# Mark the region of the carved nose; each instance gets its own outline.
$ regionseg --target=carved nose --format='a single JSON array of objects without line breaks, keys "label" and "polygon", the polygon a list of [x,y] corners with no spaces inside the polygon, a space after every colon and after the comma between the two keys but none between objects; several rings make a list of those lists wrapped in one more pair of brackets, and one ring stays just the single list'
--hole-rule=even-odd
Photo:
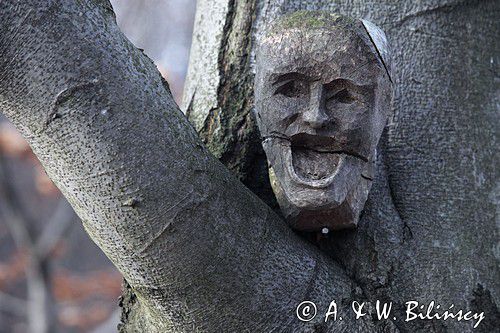
[{"label": "carved nose", "polygon": [[303,115],[303,119],[304,123],[305,123],[313,128],[318,129],[323,128],[328,122],[328,117],[324,109],[325,102],[323,84],[319,83],[315,85],[314,84],[311,90],[310,101],[308,109]]},{"label": "carved nose", "polygon": [[318,129],[325,127],[325,126],[328,122],[328,121],[327,117],[323,114],[323,112],[320,108],[316,108],[314,109],[309,109],[304,116],[304,121],[305,123],[313,128]]}]

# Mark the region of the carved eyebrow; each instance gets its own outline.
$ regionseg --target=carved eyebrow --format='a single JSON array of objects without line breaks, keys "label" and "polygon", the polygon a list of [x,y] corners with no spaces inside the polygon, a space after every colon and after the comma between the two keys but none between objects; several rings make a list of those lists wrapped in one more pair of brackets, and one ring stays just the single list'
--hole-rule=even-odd
[{"label": "carved eyebrow", "polygon": [[279,75],[273,80],[272,85],[275,85],[284,81],[295,79],[308,80],[309,80],[309,77],[308,76],[298,72],[290,72],[292,73],[287,73]]},{"label": "carved eyebrow", "polygon": [[355,89],[361,89],[370,85],[360,85],[349,79],[343,78],[337,78],[325,84],[325,86],[329,87],[330,88],[341,87]]}]

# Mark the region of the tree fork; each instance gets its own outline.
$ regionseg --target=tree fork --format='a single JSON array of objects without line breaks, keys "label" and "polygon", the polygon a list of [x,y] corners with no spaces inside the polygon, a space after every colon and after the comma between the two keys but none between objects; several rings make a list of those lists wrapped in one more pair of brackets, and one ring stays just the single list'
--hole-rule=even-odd
[{"label": "tree fork", "polygon": [[[277,328],[302,332],[305,325],[321,325],[321,317],[310,323],[304,323],[291,316],[297,304],[307,298],[326,308],[330,299],[344,299],[350,296],[352,285],[345,274],[316,249],[297,237],[272,210],[241,184],[203,145],[191,125],[173,101],[152,61],[126,39],[117,27],[114,16],[104,1],[52,1],[46,2],[24,1],[19,3],[5,2],[0,3],[0,109],[15,125],[27,140],[49,175],[79,215],[87,232],[126,278],[137,298],[138,314],[125,330],[154,332],[207,330],[212,331],[269,331]],[[360,326],[352,317],[346,316],[340,327]],[[362,322],[365,327],[372,327],[368,319]]]}]

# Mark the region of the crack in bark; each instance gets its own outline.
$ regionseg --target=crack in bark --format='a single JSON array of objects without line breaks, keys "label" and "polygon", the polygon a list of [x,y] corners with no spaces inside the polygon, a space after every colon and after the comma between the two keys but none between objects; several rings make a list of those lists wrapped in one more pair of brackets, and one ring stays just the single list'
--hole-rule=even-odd
[{"label": "crack in bark", "polygon": [[192,95],[190,99],[187,107],[185,111],[185,114],[188,119],[190,119],[191,113],[192,113],[194,100],[196,95],[197,87],[195,87],[195,88]]},{"label": "crack in bark", "polygon": [[409,13],[405,15],[400,19],[395,22],[395,26],[400,26],[404,24],[408,21],[418,17],[441,12],[450,12],[460,7],[469,7],[474,6],[481,2],[481,0],[475,0],[471,1],[469,0],[466,0],[455,3],[447,3],[438,5],[434,7],[429,8],[425,8],[412,13]]}]

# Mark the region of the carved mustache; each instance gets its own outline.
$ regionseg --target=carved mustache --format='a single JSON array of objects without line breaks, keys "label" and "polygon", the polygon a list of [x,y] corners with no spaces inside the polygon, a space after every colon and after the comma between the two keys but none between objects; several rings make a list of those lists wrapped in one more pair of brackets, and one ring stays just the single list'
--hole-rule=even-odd
[{"label": "carved mustache", "polygon": [[370,161],[367,157],[346,146],[346,144],[340,143],[334,137],[314,135],[306,133],[299,133],[289,136],[279,132],[274,131],[262,137],[262,141],[270,140],[274,139],[286,141],[292,149],[295,148],[305,148],[320,153],[332,153],[349,155],[360,159],[366,162]]}]

